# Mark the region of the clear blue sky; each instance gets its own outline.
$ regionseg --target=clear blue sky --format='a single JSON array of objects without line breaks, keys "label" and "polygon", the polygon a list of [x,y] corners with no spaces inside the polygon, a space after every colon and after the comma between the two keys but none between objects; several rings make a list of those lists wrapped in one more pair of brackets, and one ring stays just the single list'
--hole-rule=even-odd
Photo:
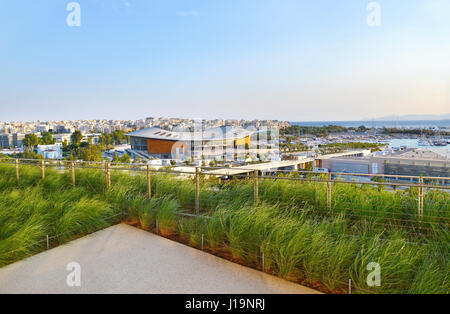
[{"label": "clear blue sky", "polygon": [[442,114],[450,112],[450,0],[381,0],[381,27],[369,27],[366,22],[368,1],[358,0],[219,0],[81,0],[81,27],[68,27],[66,5],[71,1],[53,0],[0,0],[0,120],[43,120],[100,118],[133,119],[149,116],[218,118],[269,118],[295,121],[314,120],[347,120],[369,118],[394,114]]}]

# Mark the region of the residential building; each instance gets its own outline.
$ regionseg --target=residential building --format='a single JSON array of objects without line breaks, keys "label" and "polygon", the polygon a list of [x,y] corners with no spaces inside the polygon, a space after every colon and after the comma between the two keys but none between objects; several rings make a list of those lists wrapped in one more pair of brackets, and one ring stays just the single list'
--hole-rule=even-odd
[{"label": "residential building", "polygon": [[14,133],[13,136],[13,145],[11,146],[18,147],[22,147],[23,145],[23,139],[25,138],[25,134],[18,133]]},{"label": "residential building", "polygon": [[57,133],[52,135],[53,139],[55,139],[56,143],[61,143],[66,142],[66,144],[70,144],[71,142],[71,134],[69,133]]},{"label": "residential building", "polygon": [[0,147],[4,148],[8,148],[13,146],[13,135],[11,134],[0,134]]}]

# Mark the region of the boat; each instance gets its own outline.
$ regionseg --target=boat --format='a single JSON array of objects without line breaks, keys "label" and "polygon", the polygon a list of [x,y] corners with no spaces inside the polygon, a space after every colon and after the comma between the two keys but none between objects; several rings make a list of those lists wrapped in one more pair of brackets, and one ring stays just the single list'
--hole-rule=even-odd
[{"label": "boat", "polygon": [[442,137],[441,133],[438,130],[438,134],[432,141],[433,145],[436,146],[447,146],[447,141],[446,139]]},{"label": "boat", "polygon": [[422,136],[418,141],[418,145],[421,146],[430,146],[433,144],[424,136]]},{"label": "boat", "polygon": [[438,139],[434,139],[432,142],[434,146],[447,146],[447,140],[440,138],[436,138]]}]

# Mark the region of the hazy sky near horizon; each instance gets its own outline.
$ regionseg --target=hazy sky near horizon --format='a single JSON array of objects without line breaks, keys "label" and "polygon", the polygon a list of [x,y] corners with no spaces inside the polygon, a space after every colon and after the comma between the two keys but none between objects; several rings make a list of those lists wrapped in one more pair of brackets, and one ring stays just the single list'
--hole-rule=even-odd
[{"label": "hazy sky near horizon", "polygon": [[381,7],[381,27],[369,27],[366,22],[368,0],[335,1],[325,0],[78,0],[81,7],[81,27],[69,27],[66,23],[68,0],[0,0],[0,121],[23,120],[98,119],[135,119],[150,116],[216,118],[278,119],[293,121],[324,120],[356,120],[396,114],[444,114],[450,112],[450,0],[377,0]]}]

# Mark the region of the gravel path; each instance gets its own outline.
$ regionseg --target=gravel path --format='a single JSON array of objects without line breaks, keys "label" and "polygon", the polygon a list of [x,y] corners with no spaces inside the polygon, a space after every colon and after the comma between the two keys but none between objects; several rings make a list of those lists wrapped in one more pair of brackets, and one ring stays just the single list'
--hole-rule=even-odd
[{"label": "gravel path", "polygon": [[[0,269],[0,294],[9,293],[193,293],[197,294],[224,293],[243,293],[254,294],[277,293],[319,293],[316,291],[225,260],[125,224],[119,224],[59,247],[41,253],[22,261],[12,264]],[[72,270],[66,270],[67,264],[75,262],[80,265],[81,286],[69,287],[66,281],[67,276],[74,280],[75,276],[70,276]]]}]

